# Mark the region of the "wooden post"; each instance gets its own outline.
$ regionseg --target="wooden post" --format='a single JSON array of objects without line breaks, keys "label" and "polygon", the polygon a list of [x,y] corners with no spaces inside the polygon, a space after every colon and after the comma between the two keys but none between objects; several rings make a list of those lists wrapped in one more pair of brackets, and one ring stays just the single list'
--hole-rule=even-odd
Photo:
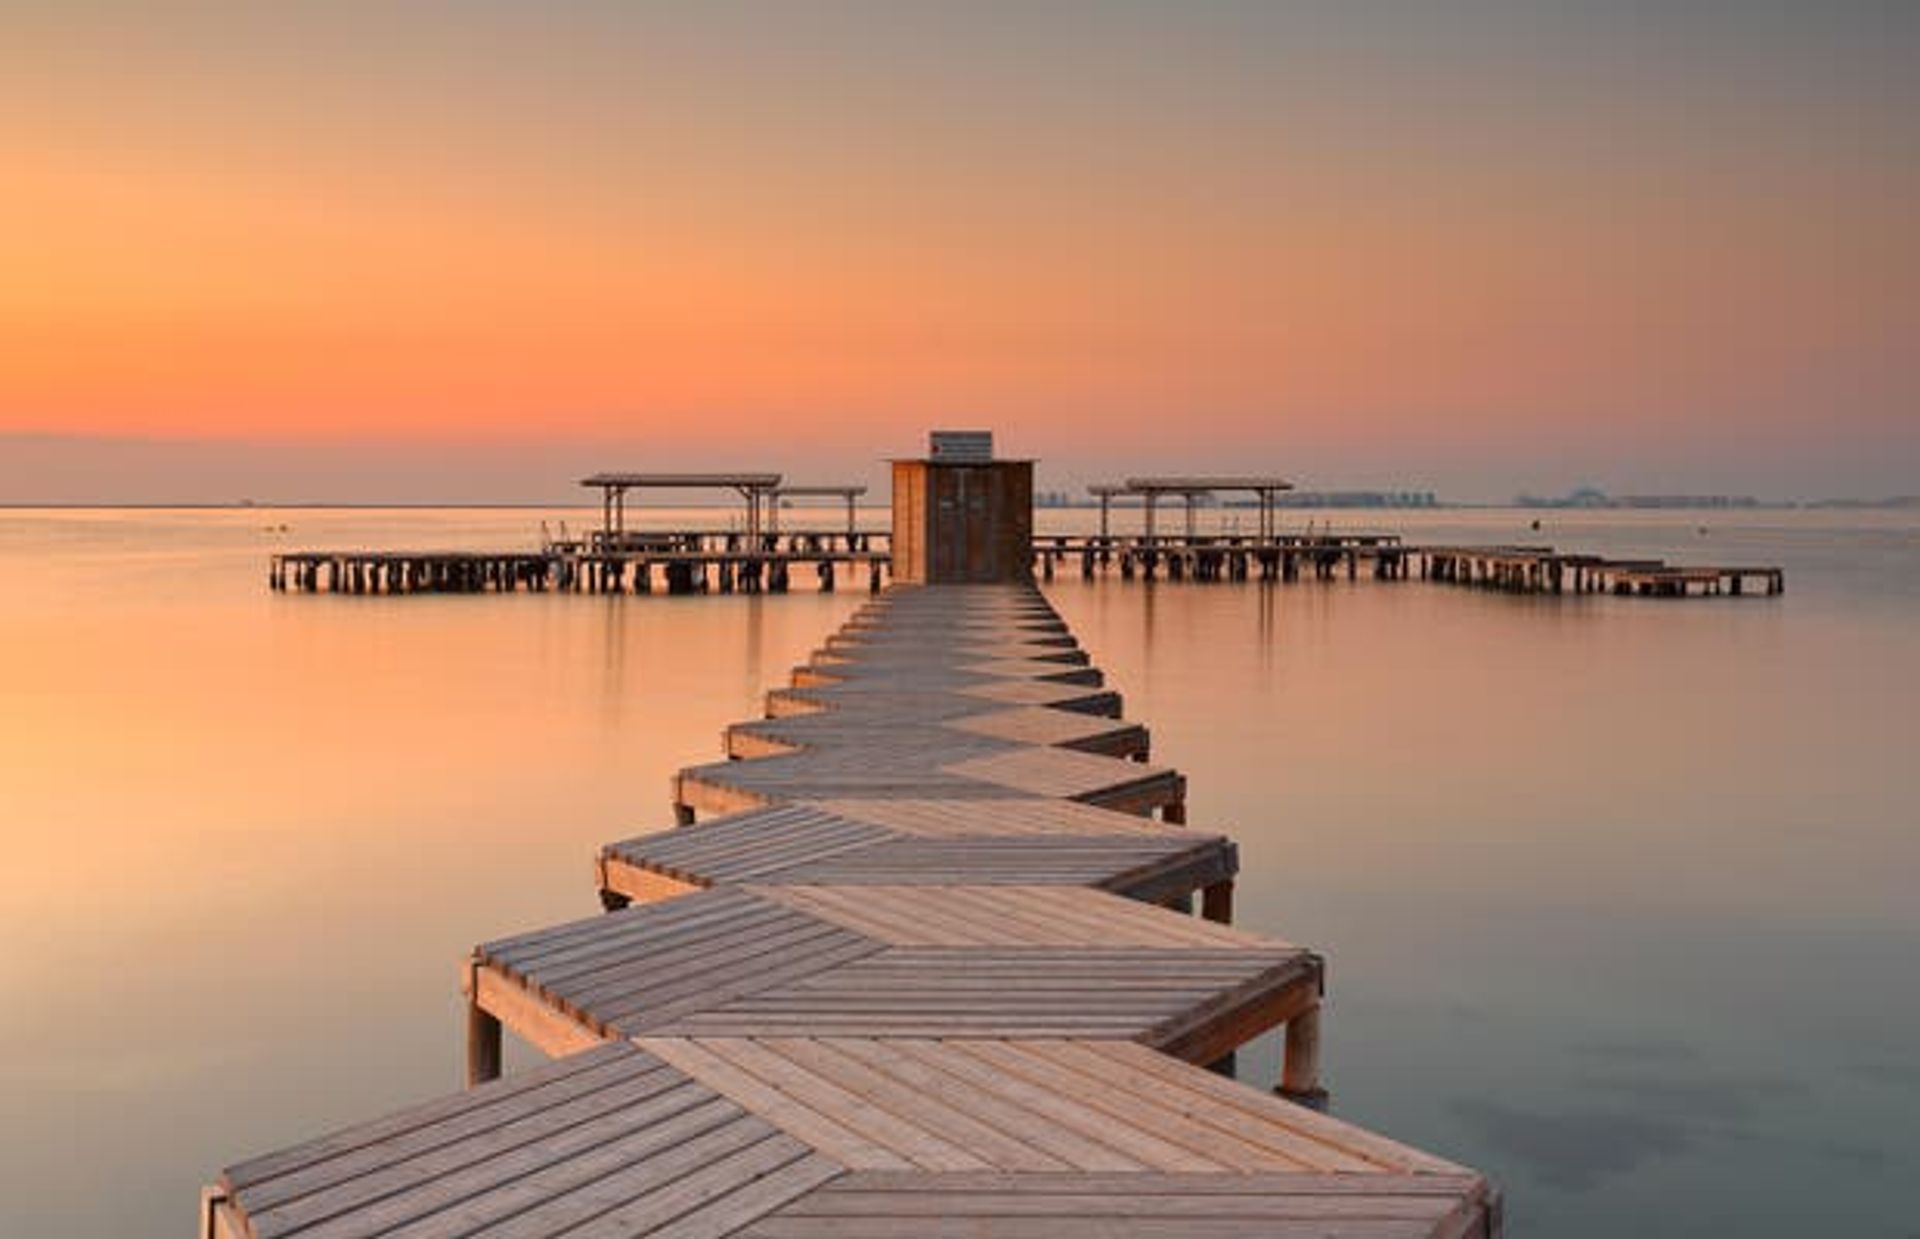
[{"label": "wooden post", "polygon": [[1231,925],[1233,918],[1234,881],[1230,878],[1204,887],[1202,891],[1202,907],[1201,914],[1204,919],[1224,925]]},{"label": "wooden post", "polygon": [[[502,1044],[502,1027],[498,1018],[481,1007],[476,994],[469,994],[467,1029],[467,1086],[471,1088],[498,1078],[501,1074]],[[477,981],[470,981],[470,987],[477,987]]]},{"label": "wooden post", "polygon": [[1280,1096],[1317,1110],[1325,1110],[1328,1095],[1320,1083],[1320,1008],[1317,1004],[1292,1018],[1285,1026],[1284,1058],[1281,1085],[1277,1091]]}]

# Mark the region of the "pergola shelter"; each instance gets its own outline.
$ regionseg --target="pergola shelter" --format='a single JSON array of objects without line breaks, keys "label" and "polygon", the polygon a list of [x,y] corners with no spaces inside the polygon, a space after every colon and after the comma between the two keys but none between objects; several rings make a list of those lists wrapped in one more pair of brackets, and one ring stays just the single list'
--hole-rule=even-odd
[{"label": "pergola shelter", "polygon": [[840,498],[844,500],[846,515],[846,533],[850,536],[856,532],[856,500],[867,492],[868,487],[861,485],[799,485],[795,486],[778,486],[767,492],[767,511],[766,528],[769,533],[777,532],[779,524],[778,515],[779,505],[782,500],[792,498]]},{"label": "pergola shelter", "polygon": [[[1195,507],[1199,497],[1222,491],[1250,492],[1258,496],[1260,517],[1258,536],[1261,541],[1270,541],[1277,531],[1277,495],[1293,488],[1291,481],[1272,477],[1234,475],[1202,476],[1134,477],[1126,480],[1123,492],[1142,495],[1145,508],[1145,536],[1150,543],[1155,537],[1156,512],[1158,501],[1162,496],[1180,496],[1186,500],[1186,537],[1190,542],[1195,536]],[[1103,496],[1103,535],[1107,499]]]},{"label": "pergola shelter", "polygon": [[625,535],[626,494],[631,490],[660,489],[685,490],[733,490],[741,496],[745,504],[746,532],[750,540],[760,533],[762,498],[778,489],[783,477],[776,473],[633,473],[607,472],[581,479],[581,486],[601,489],[603,510],[602,545],[616,545]]},{"label": "pergola shelter", "polygon": [[1112,497],[1129,493],[1127,487],[1123,484],[1102,483],[1090,485],[1088,491],[1100,500],[1100,538],[1104,543],[1110,539],[1110,508]]}]

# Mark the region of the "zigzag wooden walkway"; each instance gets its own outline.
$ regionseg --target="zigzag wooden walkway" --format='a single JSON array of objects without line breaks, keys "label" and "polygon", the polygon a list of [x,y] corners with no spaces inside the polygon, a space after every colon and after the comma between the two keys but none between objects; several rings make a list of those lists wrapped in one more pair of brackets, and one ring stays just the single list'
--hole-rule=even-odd
[{"label": "zigzag wooden walkway", "polygon": [[[1146,762],[1147,740],[1036,590],[985,586],[893,589],[866,607],[768,702],[769,720],[731,728],[724,747],[736,760],[686,769],[674,782],[678,828],[607,845],[596,863],[606,914],[484,943],[461,968],[469,1009],[470,1090],[229,1168],[205,1199],[206,1236],[788,1236],[1120,1236],[1489,1237],[1499,1232],[1497,1197],[1481,1175],[1206,1069],[1266,1029],[1287,1030],[1282,1095],[1315,1096],[1322,961],[1310,950],[1229,927],[1235,848],[1222,834],[1184,827],[1184,780]],[[503,1026],[556,1058],[551,1065],[497,1080]]]}]

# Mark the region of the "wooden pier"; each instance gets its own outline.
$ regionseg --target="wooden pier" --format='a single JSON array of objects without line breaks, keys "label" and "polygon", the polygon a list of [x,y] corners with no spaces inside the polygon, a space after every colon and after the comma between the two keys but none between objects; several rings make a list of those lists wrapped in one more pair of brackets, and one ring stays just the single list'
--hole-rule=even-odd
[{"label": "wooden pier", "polygon": [[[673,783],[679,827],[607,845],[594,867],[607,913],[484,943],[459,968],[467,1000],[470,1090],[229,1167],[203,1200],[206,1239],[372,1235],[894,1237],[952,1234],[1052,1239],[1194,1236],[1489,1237],[1500,1233],[1499,1199],[1483,1176],[1318,1111],[1323,963],[1313,951],[1231,927],[1235,849],[1223,833],[1184,827],[1184,778],[1146,763],[1147,739],[1041,595],[1026,585],[892,587],[866,606],[767,702],[768,719],[728,731],[729,761],[686,769]],[[1272,1093],[1221,1075],[1247,1039],[1283,1029],[1283,1072]],[[555,1057],[551,1064],[498,1080],[505,1028]]]},{"label": "wooden pier", "polygon": [[[274,591],[368,595],[511,592],[655,593],[675,594],[786,593],[809,572],[821,591],[831,592],[844,580],[877,592],[893,573],[886,532],[797,531],[761,533],[753,546],[741,534],[717,531],[626,533],[611,544],[600,539],[554,542],[536,551],[471,551],[302,550],[271,555],[267,582]],[[1281,536],[1266,540],[1238,537],[1115,537],[1052,535],[1034,538],[1032,558],[1038,578],[1049,581],[1069,569],[1088,579],[1110,574],[1129,580],[1186,582],[1418,580],[1526,594],[1606,594],[1643,597],[1772,597],[1785,593],[1784,571],[1778,567],[1674,565],[1655,559],[1615,559],[1539,546],[1411,546],[1392,533]]]},{"label": "wooden pier", "polygon": [[276,553],[270,558],[268,584],[275,591],[378,595],[505,592],[666,593],[785,593],[810,570],[821,592],[832,592],[842,579],[877,591],[890,573],[885,533],[795,530],[747,535],[721,531],[625,533],[616,540],[555,541],[532,551],[459,551],[307,550]]},{"label": "wooden pier", "polygon": [[1043,536],[1035,539],[1034,553],[1038,575],[1049,582],[1064,568],[1074,567],[1088,580],[1110,572],[1126,579],[1208,582],[1253,580],[1292,582],[1304,579],[1358,579],[1363,562],[1376,580],[1401,579],[1412,554],[1396,533],[1370,533],[1308,534],[1261,537],[1231,535]]},{"label": "wooden pier", "polygon": [[[1096,484],[1087,489],[1100,502],[1097,534],[1035,537],[1033,549],[1037,576],[1050,582],[1061,569],[1075,566],[1087,580],[1111,571],[1126,579],[1214,582],[1359,579],[1364,566],[1374,580],[1397,581],[1412,577],[1530,594],[1603,593],[1649,597],[1776,596],[1784,592],[1784,572],[1774,567],[1674,566],[1659,560],[1616,560],[1589,554],[1566,554],[1544,546],[1410,546],[1396,533],[1311,531],[1285,535],[1278,530],[1278,497],[1292,485],[1273,476],[1130,478],[1123,484]],[[1197,505],[1223,492],[1253,493],[1257,502],[1257,528],[1253,534],[1203,535],[1196,521]],[[1140,502],[1142,529],[1131,536],[1113,533],[1112,501],[1124,497]],[[1159,503],[1169,499],[1184,500],[1184,532],[1169,536],[1155,522]]]},{"label": "wooden pier", "polygon": [[1776,596],[1785,592],[1784,571],[1773,567],[1677,567],[1658,560],[1617,560],[1594,555],[1560,553],[1546,547],[1426,547],[1411,552],[1418,560],[1420,578],[1517,593],[1601,593],[1655,597],[1719,596]]},{"label": "wooden pier", "polygon": [[1778,567],[1673,565],[1657,559],[1616,559],[1590,554],[1560,552],[1549,546],[1431,546],[1406,544],[1398,534],[1286,535],[1265,539],[1235,536],[1153,537],[1050,536],[1035,539],[1035,561],[1040,578],[1051,582],[1059,571],[1074,566],[1087,580],[1112,572],[1125,579],[1207,582],[1240,581],[1358,580],[1397,581],[1415,579],[1525,594],[1605,594],[1646,597],[1770,597],[1785,593],[1784,571]]}]

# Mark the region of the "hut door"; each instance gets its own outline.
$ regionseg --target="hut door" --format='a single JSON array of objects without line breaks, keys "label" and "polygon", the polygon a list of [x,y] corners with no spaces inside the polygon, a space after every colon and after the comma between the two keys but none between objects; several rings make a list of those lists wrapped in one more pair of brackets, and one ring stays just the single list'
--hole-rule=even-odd
[{"label": "hut door", "polygon": [[934,561],[931,579],[938,581],[962,581],[970,579],[968,547],[969,501],[970,491],[978,488],[969,486],[971,469],[942,468],[933,470],[935,503],[934,520],[936,531],[933,541]]}]

